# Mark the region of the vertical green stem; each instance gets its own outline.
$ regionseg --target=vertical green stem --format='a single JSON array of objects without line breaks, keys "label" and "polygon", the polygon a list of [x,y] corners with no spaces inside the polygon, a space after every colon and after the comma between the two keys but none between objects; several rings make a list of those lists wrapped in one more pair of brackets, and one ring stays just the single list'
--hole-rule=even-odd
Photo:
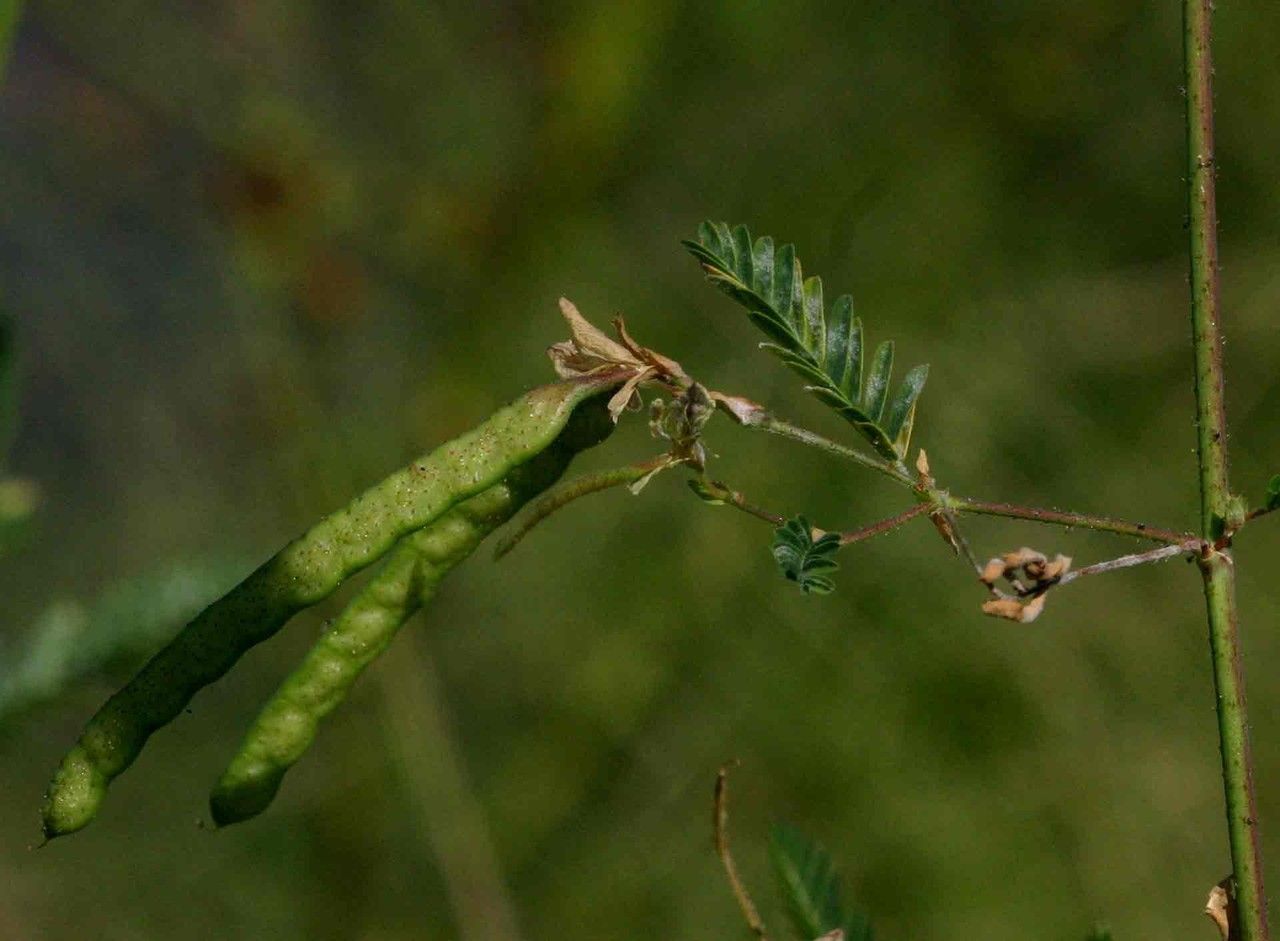
[{"label": "vertical green stem", "polygon": [[[1211,542],[1221,535],[1230,498],[1226,444],[1227,433],[1223,389],[1223,357],[1219,318],[1219,293],[1213,119],[1211,36],[1211,0],[1184,0],[1184,51],[1186,94],[1191,312],[1195,366],[1202,535]],[[1260,851],[1241,650],[1236,615],[1234,562],[1225,552],[1213,551],[1201,560],[1205,591],[1216,692],[1225,798],[1241,941],[1269,941],[1269,932]]]}]

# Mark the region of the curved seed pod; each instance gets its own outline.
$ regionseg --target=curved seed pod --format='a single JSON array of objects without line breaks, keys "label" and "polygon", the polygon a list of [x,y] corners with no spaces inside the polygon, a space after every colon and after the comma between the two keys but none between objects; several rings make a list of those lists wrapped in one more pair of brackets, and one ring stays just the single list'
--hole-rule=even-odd
[{"label": "curved seed pod", "polygon": [[[552,446],[528,463],[515,469],[504,481],[462,503],[425,528],[402,539],[375,577],[359,592],[262,709],[211,794],[210,807],[215,824],[224,826],[257,816],[271,803],[288,769],[301,758],[314,739],[321,720],[343,701],[357,678],[388,647],[400,627],[433,596],[438,585],[453,568],[471,554],[487,535],[507,521],[522,505],[556,481],[577,452],[596,443],[602,435],[580,434],[572,425]],[[601,400],[598,407],[604,433],[612,429]]]},{"label": "curved seed pod", "polygon": [[582,402],[619,384],[626,376],[606,372],[533,389],[474,429],[393,474],[308,530],[194,619],[92,718],[52,778],[42,814],[46,839],[85,827],[95,816],[111,780],[131,766],[150,735],[178,715],[195,693],[224,675],[244,652],[275,634],[292,615],[330,595],[342,581],[382,556],[401,537],[425,526],[462,501],[492,487],[516,467],[542,452],[560,435]]}]

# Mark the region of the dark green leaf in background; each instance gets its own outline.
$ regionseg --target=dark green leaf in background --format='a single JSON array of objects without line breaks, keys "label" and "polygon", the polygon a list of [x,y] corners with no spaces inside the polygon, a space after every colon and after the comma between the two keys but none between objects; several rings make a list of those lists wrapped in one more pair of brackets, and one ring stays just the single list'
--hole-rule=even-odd
[{"label": "dark green leaf in background", "polygon": [[774,827],[771,838],[770,855],[783,892],[794,929],[803,939],[813,939],[833,930],[843,929],[846,941],[872,941],[873,933],[868,919],[862,913],[846,909],[842,904],[834,866],[826,850],[789,824],[781,823]]}]

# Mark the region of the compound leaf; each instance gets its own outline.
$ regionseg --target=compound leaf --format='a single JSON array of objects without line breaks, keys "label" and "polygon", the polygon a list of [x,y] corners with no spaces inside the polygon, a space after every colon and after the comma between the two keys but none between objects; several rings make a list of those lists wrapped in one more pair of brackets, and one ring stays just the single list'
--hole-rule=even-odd
[{"label": "compound leaf", "polygon": [[829,594],[835,589],[834,582],[824,574],[839,568],[834,556],[840,547],[839,534],[826,533],[816,540],[812,539],[812,527],[803,516],[789,520],[775,530],[771,551],[784,576],[789,580],[796,582],[805,594]]},{"label": "compound leaf", "polygon": [[907,454],[918,399],[927,377],[927,366],[910,370],[897,395],[890,401],[889,390],[893,361],[893,341],[881,343],[863,384],[864,347],[862,322],[853,313],[853,301],[846,295],[839,297],[826,312],[821,278],[805,279],[793,245],[777,247],[769,236],[753,240],[745,226],[706,222],[699,227],[697,240],[682,243],[701,265],[709,280],[744,307],[749,317],[771,341],[762,345],[805,379],[807,389],[852,424],[882,457],[898,462]]}]

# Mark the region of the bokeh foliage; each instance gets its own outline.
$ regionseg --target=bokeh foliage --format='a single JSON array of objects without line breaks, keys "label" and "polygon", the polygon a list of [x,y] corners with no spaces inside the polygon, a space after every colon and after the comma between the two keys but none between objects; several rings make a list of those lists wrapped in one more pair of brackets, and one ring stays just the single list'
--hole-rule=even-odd
[{"label": "bokeh foliage", "polygon": [[[353,492],[550,375],[540,350],[562,336],[554,299],[567,294],[597,323],[621,309],[633,334],[714,387],[759,398],[832,434],[850,434],[764,353],[738,308],[708,289],[678,244],[705,218],[739,219],[790,243],[883,334],[933,366],[917,434],[942,482],[958,491],[1192,525],[1196,499],[1187,340],[1177,11],[1168,3],[780,4],[144,3],[29,3],[0,100],[0,298],[18,326],[21,414],[7,468],[45,495],[21,544],[3,557],[2,673],[52,610],[97,612],[119,589],[215,558],[256,561]],[[737,755],[735,847],[746,877],[767,885],[769,823],[782,816],[821,838],[881,938],[1079,938],[1098,920],[1122,939],[1211,933],[1198,909],[1227,864],[1199,586],[1177,563],[1079,585],[1031,628],[980,617],[980,595],[925,522],[843,554],[833,597],[805,597],[775,575],[767,527],[693,499],[671,474],[633,498],[616,492],[568,509],[497,568],[477,557],[325,732],[269,814],[241,831],[199,831],[200,795],[258,705],[320,626],[304,618],[195,703],[118,785],[102,821],[75,839],[33,854],[40,789],[53,762],[128,665],[118,662],[0,724],[0,932],[9,937],[493,938],[517,924],[522,938],[740,937],[741,927],[710,847],[710,791],[716,767]],[[1280,7],[1249,0],[1219,9],[1219,138],[1233,462],[1238,487],[1259,495],[1277,465],[1280,177],[1280,73],[1264,64],[1280,42]],[[902,507],[900,494],[857,470],[742,434],[718,418],[707,430],[715,474],[787,513],[848,527]],[[1280,833],[1277,640],[1279,535],[1260,525],[1238,541],[1265,835]],[[1027,544],[1092,561],[1125,543],[984,521],[970,533],[985,553]],[[653,446],[637,420],[594,463],[647,456]]]}]

